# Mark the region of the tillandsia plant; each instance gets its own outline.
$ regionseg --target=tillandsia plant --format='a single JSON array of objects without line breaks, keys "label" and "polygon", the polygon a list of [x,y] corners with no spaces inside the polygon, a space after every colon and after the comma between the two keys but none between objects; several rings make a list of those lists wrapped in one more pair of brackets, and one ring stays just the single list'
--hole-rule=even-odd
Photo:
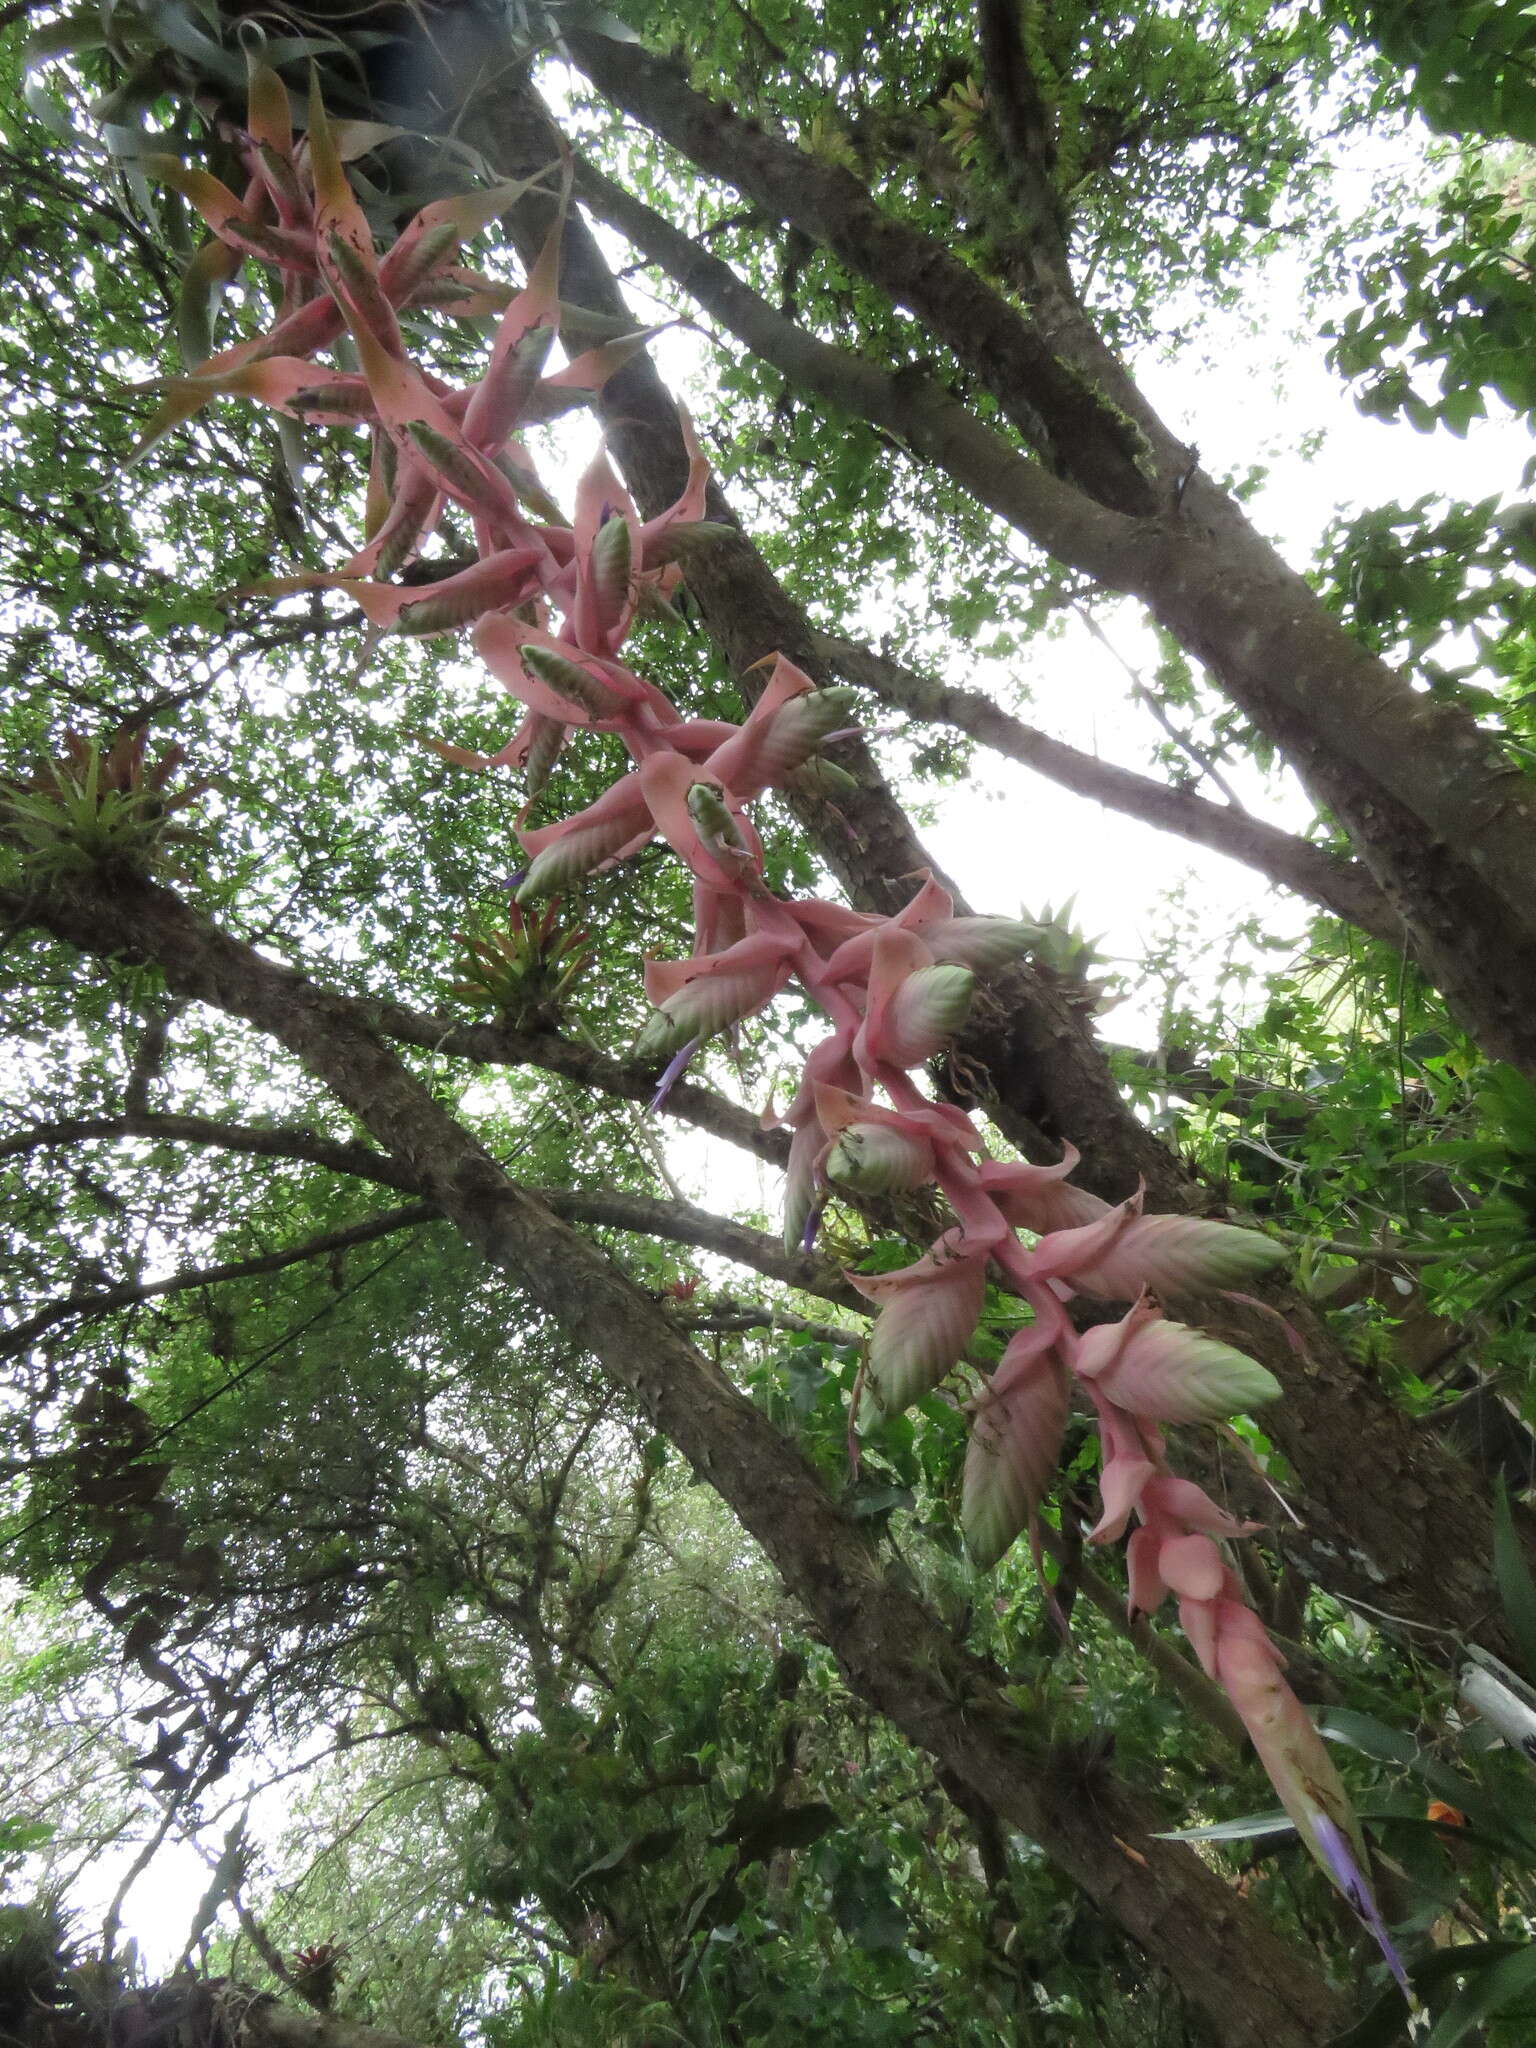
[{"label": "tillandsia plant", "polygon": [[104,748],[74,732],[65,732],[61,756],[43,762],[28,782],[0,783],[0,840],[13,844],[31,875],[51,877],[111,866],[143,868],[155,863],[168,873],[167,847],[196,840],[194,830],[171,822],[172,815],[192,804],[208,785],[204,781],[173,791],[170,786],[186,755],[174,744],[151,761],[143,726],[121,729]]},{"label": "tillandsia plant", "polygon": [[[646,524],[601,453],[576,485],[573,523],[558,522],[519,431],[603,380],[642,337],[607,345],[543,377],[558,330],[557,231],[504,311],[481,379],[457,390],[411,361],[398,315],[416,305],[467,315],[493,310],[488,283],[456,263],[459,242],[508,205],[513,187],[428,206],[379,258],[316,91],[296,142],[285,87],[253,51],[243,196],[178,164],[161,167],[202,212],[216,238],[204,268],[248,258],[279,272],[279,313],[273,328],[170,382],[154,434],[221,394],[253,397],[299,419],[366,428],[372,440],[365,544],[340,571],[270,583],[264,588],[345,587],[376,629],[429,635],[468,628],[482,661],[526,712],[516,736],[491,758],[440,749],[477,766],[516,766],[535,795],[571,732],[617,736],[631,764],[592,805],[556,823],[519,832],[527,864],[515,886],[518,913],[662,838],[692,874],[696,934],[689,957],[646,963],[653,1014],[636,1051],[663,1065],[658,1104],[704,1040],[754,1016],[794,981],[831,1024],[781,1119],[791,1129],[785,1239],[809,1248],[828,1194],[937,1189],[954,1219],[905,1270],[850,1278],[877,1307],[867,1358],[867,1388],[885,1411],[902,1410],[954,1370],[972,1343],[991,1273],[1030,1310],[972,1408],[961,1514],[976,1563],[989,1568],[1029,1526],[1052,1478],[1074,1386],[1097,1413],[1103,1454],[1098,1542],[1129,1538],[1130,1602],[1145,1613],[1172,1595],[1199,1660],[1230,1697],[1304,1842],[1401,1970],[1369,1897],[1362,1840],[1337,1772],[1219,1546],[1247,1530],[1166,1462],[1163,1426],[1228,1418],[1277,1397],[1279,1384],[1255,1361],[1162,1313],[1160,1295],[1239,1285],[1285,1255],[1266,1237],[1213,1221],[1143,1214],[1139,1194],[1114,1207],[1071,1185],[1074,1150],[1053,1167],[992,1160],[968,1115],[928,1097],[913,1079],[963,1022],[976,980],[1032,945],[1033,926],[964,915],[930,878],[893,918],[778,895],[769,887],[750,805],[803,772],[854,715],[850,691],[821,688],[780,656],[745,722],[683,718],[662,691],[619,659],[636,614],[677,582],[679,553],[700,534],[707,468],[695,445],[683,497]],[[397,582],[452,503],[472,520],[477,560],[438,581]],[[1067,1305],[1078,1294],[1132,1304],[1121,1321],[1076,1332]],[[314,363],[347,336],[360,370]]]}]

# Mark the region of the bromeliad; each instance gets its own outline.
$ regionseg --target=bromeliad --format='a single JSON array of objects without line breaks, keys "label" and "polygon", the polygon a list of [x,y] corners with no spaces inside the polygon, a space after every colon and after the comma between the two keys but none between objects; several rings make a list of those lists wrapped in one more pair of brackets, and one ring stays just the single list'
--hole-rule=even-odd
[{"label": "bromeliad", "polygon": [[[249,397],[295,417],[367,431],[371,444],[366,534],[344,569],[265,586],[348,589],[375,629],[427,635],[468,630],[482,661],[525,711],[518,733],[491,758],[441,744],[437,750],[469,765],[518,767],[535,797],[571,733],[612,734],[630,762],[601,798],[558,823],[518,831],[525,856],[509,941],[471,949],[475,992],[504,1002],[531,940],[531,906],[661,839],[692,875],[693,953],[645,966],[653,1012],[637,1052],[666,1066],[659,1101],[703,1042],[758,1012],[794,983],[830,1026],[782,1120],[792,1129],[785,1225],[789,1245],[809,1245],[832,1191],[884,1196],[932,1186],[952,1217],[925,1254],[900,1271],[849,1277],[875,1307],[866,1374],[871,1398],[889,1413],[916,1402],[968,1358],[994,1280],[1030,1312],[971,1405],[961,1520],[975,1563],[989,1569],[1028,1526],[1050,1486],[1074,1388],[1097,1416],[1103,1457],[1097,1542],[1129,1537],[1131,1605],[1148,1612],[1171,1595],[1202,1665],[1233,1701],[1306,1846],[1393,1959],[1363,1875],[1366,1855],[1337,1774],[1219,1547],[1247,1531],[1166,1463],[1162,1426],[1226,1419],[1278,1397],[1280,1386],[1257,1362],[1162,1313],[1157,1296],[1243,1284],[1285,1255],[1269,1238],[1210,1221],[1142,1214],[1139,1196],[1113,1207],[1071,1185],[1075,1151],[1053,1166],[991,1160],[969,1116],[928,1099],[913,1077],[963,1025],[976,985],[1040,938],[1031,925],[962,915],[931,879],[889,919],[775,893],[749,809],[763,793],[830,769],[820,752],[850,726],[852,693],[821,688],[781,655],[746,721],[689,720],[620,657],[636,617],[674,589],[688,545],[718,533],[702,523],[706,469],[684,418],[690,470],[679,502],[647,523],[601,453],[578,484],[569,525],[543,490],[520,433],[601,383],[645,337],[614,341],[545,376],[559,329],[556,234],[502,313],[483,377],[459,391],[412,363],[401,322],[415,308],[482,314],[496,295],[490,281],[457,265],[459,246],[527,188],[503,187],[424,209],[380,258],[315,92],[303,141],[293,138],[282,84],[253,56],[244,193],[162,164],[215,236],[197,262],[225,276],[242,260],[276,269],[280,310],[272,329],[171,379],[144,446],[216,396]],[[451,502],[468,517],[478,558],[431,582],[400,583]],[[1078,1333],[1066,1309],[1076,1294],[1129,1303],[1123,1319]],[[327,368],[313,359],[347,338],[349,360]]]}]

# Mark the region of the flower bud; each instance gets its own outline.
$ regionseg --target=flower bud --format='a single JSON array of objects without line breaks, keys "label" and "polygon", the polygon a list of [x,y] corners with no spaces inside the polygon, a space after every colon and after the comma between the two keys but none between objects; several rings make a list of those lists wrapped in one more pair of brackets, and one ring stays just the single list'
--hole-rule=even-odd
[{"label": "flower bud", "polygon": [[953,1250],[946,1238],[913,1266],[885,1275],[848,1275],[859,1291],[882,1305],[868,1340],[868,1382],[880,1403],[890,1414],[903,1410],[951,1371],[962,1357],[980,1317],[985,1291],[986,1253],[961,1254]]},{"label": "flower bud", "polygon": [[1093,1328],[1082,1337],[1077,1349],[1076,1370],[1110,1401],[1134,1415],[1163,1422],[1187,1423],[1223,1420],[1278,1398],[1281,1385],[1267,1369],[1238,1351],[1184,1325],[1159,1319],[1141,1320],[1127,1338],[1125,1325]]},{"label": "flower bud", "polygon": [[924,928],[923,937],[938,962],[960,965],[979,973],[992,972],[1025,954],[1042,936],[1039,925],[995,916],[967,916],[944,920]]},{"label": "flower bud", "polygon": [[917,1188],[934,1177],[935,1159],[930,1143],[880,1123],[854,1123],[840,1132],[824,1164],[827,1179],[863,1194],[886,1195]]},{"label": "flower bud", "polygon": [[1289,1258],[1289,1248],[1261,1233],[1202,1219],[1171,1215],[1132,1218],[1093,1263],[1065,1274],[1075,1288],[1112,1299],[1132,1300],[1146,1288],[1160,1294],[1197,1291],[1239,1285]]},{"label": "flower bud", "polygon": [[876,1044],[872,1048],[877,1058],[903,1068],[917,1067],[936,1055],[962,1026],[968,1010],[975,980],[969,969],[954,964],[937,964],[915,970],[895,992],[883,1016]]},{"label": "flower bud", "polygon": [[550,649],[530,641],[523,644],[518,651],[523,667],[561,697],[597,721],[615,716],[620,707],[618,698],[602,681],[577,662],[569,660]]},{"label": "flower bud", "polygon": [[984,1396],[974,1409],[963,1479],[962,1522],[967,1549],[979,1570],[991,1569],[1021,1532],[1054,1479],[1068,1411],[1068,1380],[1054,1355],[1037,1358],[1001,1395]]}]

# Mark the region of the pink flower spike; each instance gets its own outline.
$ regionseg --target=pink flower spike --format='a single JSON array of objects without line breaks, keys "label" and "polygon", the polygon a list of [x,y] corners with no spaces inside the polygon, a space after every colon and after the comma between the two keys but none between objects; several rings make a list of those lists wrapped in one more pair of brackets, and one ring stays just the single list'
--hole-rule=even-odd
[{"label": "pink flower spike", "polygon": [[[944,1048],[963,1024],[973,992],[974,976],[962,967],[935,964],[915,967],[886,988],[893,975],[880,973],[883,965],[895,965],[895,947],[908,935],[891,932],[877,944],[875,973],[871,976],[869,1009],[855,1045],[855,1055],[867,1073],[875,1074],[882,1064],[907,1069],[923,1064]],[[891,945],[882,962],[881,949],[889,938]],[[883,983],[877,995],[877,975]],[[921,942],[911,938],[910,945],[919,946]]]},{"label": "pink flower spike", "polygon": [[1161,1294],[1204,1291],[1247,1279],[1288,1259],[1289,1248],[1257,1232],[1202,1219],[1175,1215],[1137,1216],[1106,1246],[1102,1256],[1071,1271],[1072,1284],[1083,1291],[1113,1299],[1132,1300],[1145,1288]]},{"label": "pink flower spike", "polygon": [[786,1251],[792,1252],[800,1247],[809,1221],[819,1212],[816,1166],[826,1147],[826,1136],[813,1116],[795,1128],[786,1165],[786,1180],[783,1215],[783,1237]]},{"label": "pink flower spike", "polygon": [[827,1180],[864,1194],[885,1195],[908,1191],[933,1181],[937,1169],[933,1148],[925,1138],[878,1122],[865,1121],[849,1124],[837,1136],[828,1153],[823,1169]]},{"label": "pink flower spike", "polygon": [[1367,1853],[1346,1791],[1323,1740],[1307,1712],[1280,1675],[1278,1657],[1252,1610],[1224,1600],[1217,1609],[1216,1675],[1243,1721],[1257,1754],[1308,1852],[1363,1919],[1361,1900],[1370,1901],[1370,1915],[1379,1921],[1363,1874],[1368,1865]]},{"label": "pink flower spike", "polygon": [[1085,1190],[1068,1185],[1067,1179],[1080,1163],[1080,1154],[1073,1145],[1063,1142],[1063,1158],[1055,1167],[1016,1162],[983,1161],[978,1170],[981,1187],[1000,1205],[1011,1223],[1042,1235],[1086,1225],[1110,1214],[1110,1205]]},{"label": "pink flower spike", "polygon": [[1224,1590],[1226,1569],[1214,1542],[1206,1535],[1194,1533],[1161,1537],[1157,1569],[1165,1584],[1182,1601],[1214,1601]]},{"label": "pink flower spike", "polygon": [[989,1390],[974,1405],[963,1482],[962,1523],[968,1552],[979,1569],[990,1569],[1025,1528],[1054,1478],[1068,1411],[1068,1380],[1060,1362],[1049,1352],[1036,1356],[1014,1376],[1004,1393]]},{"label": "pink flower spike", "polygon": [[702,837],[688,798],[704,773],[680,755],[669,751],[653,753],[640,765],[641,783],[658,830],[698,879],[725,893],[737,893],[741,878],[730,872]]},{"label": "pink flower spike", "polygon": [[844,1089],[857,1085],[860,1077],[853,1061],[851,1048],[852,1030],[840,1030],[816,1046],[806,1061],[801,1082],[788,1108],[781,1115],[770,1105],[761,1119],[766,1129],[786,1122],[797,1127],[817,1115],[817,1099],[820,1086],[824,1084]]},{"label": "pink flower spike", "polygon": [[1143,1508],[1146,1515],[1163,1517],[1210,1536],[1229,1540],[1255,1533],[1262,1524],[1240,1521],[1228,1514],[1195,1483],[1170,1473],[1159,1473],[1147,1486],[1143,1499]]},{"label": "pink flower spike", "polygon": [[1091,1222],[1045,1235],[1029,1255],[1027,1263],[1030,1276],[1038,1280],[1063,1278],[1076,1287],[1079,1273],[1102,1262],[1139,1214],[1142,1194],[1138,1193],[1119,1206],[1107,1210]]},{"label": "pink flower spike", "polygon": [[792,962],[783,941],[773,934],[754,933],[721,953],[678,961],[646,963],[646,990],[657,1009],[637,1040],[636,1057],[647,1058],[674,1052],[691,1037],[708,1037],[762,1008],[788,980]]},{"label": "pink flower spike", "polygon": [[1138,1504],[1155,1468],[1145,1456],[1114,1450],[1101,1469],[1099,1485],[1102,1512],[1098,1522],[1090,1532],[1090,1540],[1096,1543],[1106,1543],[1116,1540],[1124,1533],[1131,1514]]},{"label": "pink flower spike", "polygon": [[948,1233],[923,1259],[897,1272],[875,1275],[847,1274],[854,1287],[881,1306],[869,1339],[869,1380],[886,1411],[894,1413],[904,1409],[952,1370],[962,1356],[979,1320],[985,1294],[986,1248],[961,1250]]},{"label": "pink flower spike", "polygon": [[517,897],[525,904],[561,890],[608,861],[618,859],[647,842],[651,835],[650,819],[637,776],[623,776],[588,808],[550,826],[518,833],[525,852],[530,856],[530,865]]},{"label": "pink flower spike", "polygon": [[923,1136],[935,1144],[958,1145],[969,1151],[980,1151],[983,1141],[965,1114],[948,1103],[896,1110],[865,1099],[837,1086],[817,1084],[814,1091],[818,1120],[831,1136],[856,1123],[876,1123],[904,1133]]},{"label": "pink flower spike", "polygon": [[1131,1618],[1154,1613],[1166,1597],[1169,1589],[1159,1570],[1159,1555],[1163,1540],[1156,1528],[1144,1526],[1132,1531],[1127,1547],[1128,1611]]},{"label": "pink flower spike", "polygon": [[923,926],[924,936],[935,957],[940,963],[960,964],[978,973],[991,973],[1020,957],[1042,937],[1038,926],[998,916],[967,916],[947,919]]},{"label": "pink flower spike", "polygon": [[[865,920],[865,929],[850,934],[827,961],[827,978],[832,981],[869,980],[872,1001],[879,1001],[877,945],[899,932],[917,935],[949,918],[953,907],[952,897],[926,872],[921,888],[893,919]],[[912,967],[928,964],[934,957],[926,945],[921,953],[908,954]],[[901,977],[898,972],[891,983],[892,988]]]},{"label": "pink flower spike", "polygon": [[1124,1336],[1130,1317],[1117,1330],[1090,1330],[1079,1344],[1074,1368],[1108,1400],[1135,1415],[1158,1421],[1181,1423],[1223,1420],[1279,1398],[1280,1385],[1265,1368],[1238,1351],[1182,1324],[1146,1316]]},{"label": "pink flower spike", "polygon": [[640,521],[633,504],[601,449],[578,482],[575,511],[575,551],[578,570],[576,601],[569,625],[577,644],[596,654],[613,654],[622,641],[634,608],[636,587],[631,570],[638,561]]},{"label": "pink flower spike", "polygon": [[[1100,1519],[1090,1533],[1089,1540],[1099,1544],[1115,1540],[1121,1536],[1157,1469],[1148,1451],[1148,1444],[1134,1418],[1113,1406],[1093,1389],[1099,1420],[1101,1467],[1099,1486],[1102,1510]],[[1074,1361],[1079,1374],[1082,1367]]]},{"label": "pink flower spike", "polygon": [[[640,535],[641,549],[638,559],[650,575],[657,559],[663,555],[665,537],[670,527],[693,524],[703,518],[710,471],[708,461],[700,449],[689,414],[681,405],[678,409],[682,438],[690,462],[683,492],[674,504],[642,526]],[[681,565],[668,559],[657,580],[657,586],[663,595],[669,594],[682,577]]]}]

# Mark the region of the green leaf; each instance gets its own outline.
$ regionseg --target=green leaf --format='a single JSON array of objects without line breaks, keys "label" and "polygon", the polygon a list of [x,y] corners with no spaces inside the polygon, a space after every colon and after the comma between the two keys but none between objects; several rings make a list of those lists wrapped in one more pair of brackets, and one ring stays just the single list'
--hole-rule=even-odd
[{"label": "green leaf", "polygon": [[1536,1682],[1536,1587],[1516,1529],[1504,1479],[1500,1475],[1494,1501],[1494,1569],[1500,1597],[1527,1678]]},{"label": "green leaf", "polygon": [[572,1889],[584,1887],[595,1879],[611,1879],[659,1860],[670,1852],[681,1838],[682,1830],[676,1826],[648,1831],[631,1838],[587,1865],[572,1881]]},{"label": "green leaf", "polygon": [[1454,2048],[1485,2020],[1536,1997],[1536,1944],[1482,1965],[1439,2018],[1424,2048]]},{"label": "green leaf", "polygon": [[1247,1816],[1219,1823],[1187,1829],[1160,1833],[1154,1838],[1174,1841],[1231,1841],[1252,1839],[1295,1832],[1294,1822],[1282,1810],[1268,1813]]},{"label": "green leaf", "polygon": [[177,339],[183,362],[188,371],[198,368],[214,351],[214,325],[224,292],[240,267],[241,256],[215,236],[202,245],[187,267],[179,290],[176,314]]},{"label": "green leaf", "polygon": [[1504,1805],[1486,1796],[1475,1782],[1439,1763],[1406,1734],[1364,1714],[1350,1710],[1329,1707],[1319,1718],[1317,1726],[1326,1739],[1342,1742],[1374,1760],[1396,1764],[1411,1771],[1434,1797],[1460,1810],[1482,1835],[1516,1853],[1531,1853],[1533,1846]]},{"label": "green leaf", "polygon": [[[1408,1967],[1408,1975],[1416,1993],[1425,1997],[1452,1978],[1496,1966],[1500,1960],[1531,1953],[1525,1944],[1497,1940],[1486,1943],[1461,1945],[1433,1953]],[[1391,1983],[1356,2025],[1331,2040],[1327,2048],[1390,2048],[1404,2038],[1409,2016],[1407,2003],[1397,1985]]]}]

